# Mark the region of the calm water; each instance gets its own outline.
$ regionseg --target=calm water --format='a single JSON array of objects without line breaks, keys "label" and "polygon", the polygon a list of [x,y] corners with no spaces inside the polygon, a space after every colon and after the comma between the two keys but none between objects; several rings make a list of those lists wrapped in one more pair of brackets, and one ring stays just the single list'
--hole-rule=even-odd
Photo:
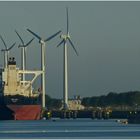
[{"label": "calm water", "polygon": [[84,119],[80,119],[72,120],[74,119],[66,120],[62,120],[56,119],[58,120],[51,119],[53,120],[49,120],[29,121],[0,121],[0,138],[15,138],[13,139],[20,138],[33,138],[31,139],[38,138],[70,138],[85,138],[83,139],[90,138],[96,138],[94,139],[101,138],[99,139],[106,138],[134,138],[139,138],[140,140],[140,125],[134,124],[121,124],[117,122],[114,120],[100,120]]}]

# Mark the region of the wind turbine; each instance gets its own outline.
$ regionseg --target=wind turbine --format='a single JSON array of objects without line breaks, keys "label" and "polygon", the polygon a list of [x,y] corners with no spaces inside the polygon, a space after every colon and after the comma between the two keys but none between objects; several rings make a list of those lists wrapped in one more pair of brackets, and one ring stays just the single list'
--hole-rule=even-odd
[{"label": "wind turbine", "polygon": [[[34,39],[33,37],[29,42],[25,44],[25,43],[17,31],[15,29],[15,31],[21,42],[21,44],[17,47],[21,48],[22,58],[22,70],[25,70],[26,68],[26,59],[27,47]],[[25,81],[25,74],[22,75],[22,80]]]},{"label": "wind turbine", "polygon": [[63,39],[62,40],[57,46],[58,48],[62,43],[64,46],[64,51],[63,49],[64,55],[64,61],[63,68],[64,70],[63,75],[64,73],[63,78],[64,78],[63,85],[63,98],[64,110],[65,110],[69,109],[68,104],[68,52],[67,48],[68,49],[67,43],[68,41],[73,48],[77,56],[78,56],[78,53],[74,46],[70,37],[69,30],[69,21],[68,12],[68,8],[66,8],[67,22],[67,31],[66,35],[63,34],[59,37]]},{"label": "wind turbine", "polygon": [[46,39],[44,39],[29,29],[26,30],[28,31],[32,34],[38,39],[39,39],[39,42],[41,46],[41,69],[43,73],[41,77],[42,92],[43,93],[42,96],[42,107],[45,108],[45,79],[46,69],[45,64],[46,64],[45,60],[46,60],[45,48],[46,42],[47,42],[53,38],[61,32],[62,31],[59,31]]},{"label": "wind turbine", "polygon": [[14,47],[16,43],[13,44],[8,48],[2,36],[0,34],[0,37],[5,47],[6,48],[1,50],[3,53],[4,51],[4,67],[7,68],[8,64],[9,55],[9,51]]}]

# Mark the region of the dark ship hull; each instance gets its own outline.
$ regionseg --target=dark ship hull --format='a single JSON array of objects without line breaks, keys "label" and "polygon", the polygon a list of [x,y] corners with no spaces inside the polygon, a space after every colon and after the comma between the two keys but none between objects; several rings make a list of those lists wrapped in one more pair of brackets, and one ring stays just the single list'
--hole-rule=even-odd
[{"label": "dark ship hull", "polygon": [[[32,99],[28,98],[28,99],[24,97],[18,96],[19,97],[14,98],[16,97],[7,97],[3,98],[3,104],[1,101],[0,110],[0,120],[37,120],[41,119],[41,115],[42,111],[41,109],[42,109],[40,104],[37,104],[37,102],[32,102],[36,99]],[[17,99],[17,102],[12,103],[11,99]]]}]

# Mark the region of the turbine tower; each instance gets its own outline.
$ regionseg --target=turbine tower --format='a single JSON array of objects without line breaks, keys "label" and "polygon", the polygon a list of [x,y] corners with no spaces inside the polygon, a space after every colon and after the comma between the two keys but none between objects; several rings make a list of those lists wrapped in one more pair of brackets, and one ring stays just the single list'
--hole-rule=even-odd
[{"label": "turbine tower", "polygon": [[45,91],[45,82],[46,68],[45,64],[46,64],[45,60],[46,60],[45,48],[46,42],[47,42],[53,38],[61,32],[62,31],[59,31],[53,35],[49,37],[46,39],[41,38],[41,37],[29,29],[26,30],[28,31],[38,39],[39,39],[39,42],[41,46],[41,69],[43,73],[41,77],[41,81],[42,91],[43,95],[42,93],[42,107],[45,108],[45,94],[46,96]]},{"label": "turbine tower", "polygon": [[[25,44],[25,43],[17,31],[15,29],[15,31],[21,42],[21,44],[17,47],[21,48],[22,60],[22,69],[23,71],[26,70],[26,59],[27,47],[34,39],[33,37],[29,42]],[[22,80],[25,81],[25,74],[22,75]]]},{"label": "turbine tower", "polygon": [[64,59],[63,70],[64,68],[63,73],[64,75],[63,76],[64,80],[63,78],[63,106],[64,108],[62,109],[66,110],[69,109],[68,104],[68,52],[67,48],[68,50],[67,42],[69,42],[71,46],[72,46],[74,50],[78,57],[78,53],[74,46],[70,37],[69,30],[69,21],[68,12],[68,8],[66,8],[67,22],[67,31],[66,35],[63,34],[59,37],[63,39],[62,40],[57,46],[58,48],[62,43],[64,46],[63,51],[64,55]]},{"label": "turbine tower", "polygon": [[8,48],[2,36],[0,34],[0,37],[5,47],[6,48],[1,50],[3,53],[4,51],[4,68],[7,68],[8,64],[9,55],[9,51],[14,47],[16,43],[14,43]]}]

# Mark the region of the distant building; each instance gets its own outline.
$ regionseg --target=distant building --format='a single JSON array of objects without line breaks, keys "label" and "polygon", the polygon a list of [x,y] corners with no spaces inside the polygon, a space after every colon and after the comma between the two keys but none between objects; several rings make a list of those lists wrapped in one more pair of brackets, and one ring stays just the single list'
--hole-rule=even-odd
[{"label": "distant building", "polygon": [[81,106],[81,101],[80,96],[74,96],[74,99],[69,99],[68,101],[68,105],[70,110],[83,110],[85,108],[82,104]]}]

